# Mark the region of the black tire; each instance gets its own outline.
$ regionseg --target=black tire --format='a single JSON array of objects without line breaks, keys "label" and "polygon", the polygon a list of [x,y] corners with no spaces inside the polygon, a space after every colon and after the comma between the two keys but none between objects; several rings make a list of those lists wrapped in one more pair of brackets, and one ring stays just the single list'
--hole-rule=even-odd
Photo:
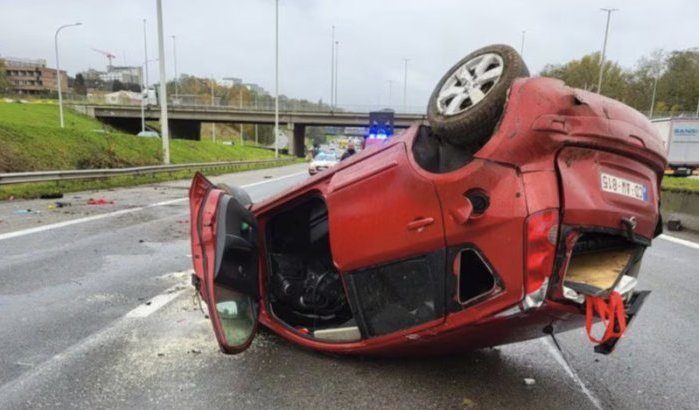
[{"label": "black tire", "polygon": [[245,207],[249,207],[253,203],[248,193],[243,189],[236,186],[232,187],[224,183],[220,183],[215,186],[228,194],[238,201],[239,203]]},{"label": "black tire", "polygon": [[[515,79],[519,77],[529,77],[529,71],[521,56],[512,47],[505,45],[491,45],[470,53],[451,68],[438,83],[431,96],[428,104],[427,117],[434,132],[454,145],[470,149],[482,147],[490,138],[502,114],[508,91]],[[468,62],[488,53],[497,54],[502,60],[502,72],[498,80],[493,84],[486,83],[479,88],[485,93],[483,99],[474,104],[469,104],[470,100],[461,103],[463,111],[453,114],[445,115],[441,112],[438,100],[442,89],[456,71]]]}]

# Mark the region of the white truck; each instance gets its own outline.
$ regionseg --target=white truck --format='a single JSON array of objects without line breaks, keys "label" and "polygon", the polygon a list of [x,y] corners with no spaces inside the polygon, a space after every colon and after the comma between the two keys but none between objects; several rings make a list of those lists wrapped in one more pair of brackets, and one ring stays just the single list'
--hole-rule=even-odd
[{"label": "white truck", "polygon": [[678,117],[674,118],[657,119],[652,121],[657,128],[663,140],[664,145],[668,155],[669,168],[672,169],[674,175],[685,176],[692,175],[693,171],[699,167],[699,118],[689,118]]},{"label": "white truck", "polygon": [[147,107],[156,106],[159,104],[158,101],[158,96],[157,92],[155,88],[150,88],[142,90],[142,92],[141,97],[143,101],[143,105]]}]

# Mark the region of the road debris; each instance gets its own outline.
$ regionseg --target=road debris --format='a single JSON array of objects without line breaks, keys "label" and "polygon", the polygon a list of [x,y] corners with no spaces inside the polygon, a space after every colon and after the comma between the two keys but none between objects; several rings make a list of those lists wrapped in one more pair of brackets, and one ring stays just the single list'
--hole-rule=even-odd
[{"label": "road debris", "polygon": [[36,214],[40,213],[41,212],[37,210],[27,209],[19,209],[12,212],[15,214],[22,215],[37,213]]},{"label": "road debris", "polygon": [[114,204],[114,201],[103,199],[97,199],[89,198],[87,202],[88,205],[101,205]]},{"label": "road debris", "polygon": [[42,194],[38,197],[41,199],[59,199],[64,197],[63,193],[59,192],[52,192],[48,193]]},{"label": "road debris", "polygon": [[533,378],[524,378],[523,380],[525,385],[530,386],[535,384],[536,382],[537,381]]},{"label": "road debris", "polygon": [[681,231],[682,227],[681,220],[675,217],[670,217],[667,222],[667,227],[669,231]]},{"label": "road debris", "polygon": [[462,407],[465,408],[471,408],[475,406],[476,404],[474,401],[468,398],[464,398],[462,402]]},{"label": "road debris", "polygon": [[69,202],[64,202],[58,201],[48,205],[48,209],[62,208],[65,207],[71,206],[73,205]]}]

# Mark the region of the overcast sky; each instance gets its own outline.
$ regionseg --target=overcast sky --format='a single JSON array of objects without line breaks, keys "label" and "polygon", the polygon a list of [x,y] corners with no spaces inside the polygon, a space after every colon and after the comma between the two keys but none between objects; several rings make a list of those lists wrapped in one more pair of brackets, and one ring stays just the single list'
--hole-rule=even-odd
[{"label": "overcast sky", "polygon": [[[336,25],[336,38],[339,42],[338,98],[341,105],[388,105],[389,81],[393,82],[391,104],[402,105],[403,83],[403,59],[408,58],[408,106],[424,106],[433,86],[450,66],[470,51],[492,43],[504,43],[520,49],[522,30],[526,30],[524,57],[533,74],[549,63],[561,63],[601,49],[606,16],[599,8],[610,7],[621,9],[612,15],[607,57],[631,68],[639,57],[658,49],[684,49],[699,46],[699,0],[588,0],[584,1],[538,0],[447,1],[439,0],[280,0],[280,93],[293,97],[328,101],[330,94],[331,26]],[[0,0],[0,56],[44,58],[55,67],[53,40],[55,29],[63,24],[80,21],[83,26],[62,30],[59,39],[61,66],[72,75],[89,67],[105,70],[107,59],[90,48],[106,50],[116,55],[115,64],[138,65],[144,61],[142,18],[147,20],[149,58],[157,57],[156,0],[60,0]],[[274,92],[274,0],[163,0],[167,76],[174,76],[172,34],[177,36],[178,72],[200,76],[241,77],[245,82],[256,83]],[[151,66],[151,79],[157,79],[157,65]]]}]

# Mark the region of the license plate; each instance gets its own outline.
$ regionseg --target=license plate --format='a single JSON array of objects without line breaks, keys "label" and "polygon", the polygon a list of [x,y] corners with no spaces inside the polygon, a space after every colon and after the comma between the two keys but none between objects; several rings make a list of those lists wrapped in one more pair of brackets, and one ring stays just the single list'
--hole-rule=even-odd
[{"label": "license plate", "polygon": [[601,189],[606,192],[614,193],[642,201],[648,201],[648,189],[645,185],[633,182],[627,179],[604,173],[601,173]]}]

